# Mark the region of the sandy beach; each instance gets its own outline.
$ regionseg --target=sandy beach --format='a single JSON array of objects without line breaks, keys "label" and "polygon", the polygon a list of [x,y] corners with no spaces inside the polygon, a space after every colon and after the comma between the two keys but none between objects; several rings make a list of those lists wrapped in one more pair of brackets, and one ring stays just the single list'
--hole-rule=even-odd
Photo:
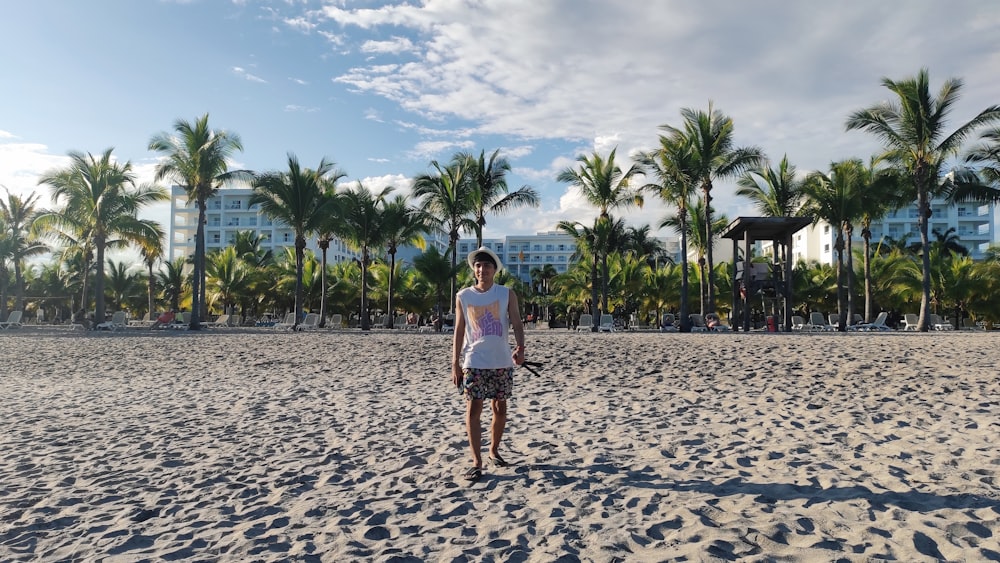
[{"label": "sandy beach", "polygon": [[0,334],[0,561],[803,561],[1000,561],[1000,333],[866,334],[577,334],[539,329],[527,332],[528,359],[545,363],[539,377],[518,369],[503,454],[512,466],[487,469],[482,481],[470,486],[458,477],[469,462],[463,423],[464,400],[449,383],[450,337],[438,334],[256,331],[82,333],[28,327]]}]

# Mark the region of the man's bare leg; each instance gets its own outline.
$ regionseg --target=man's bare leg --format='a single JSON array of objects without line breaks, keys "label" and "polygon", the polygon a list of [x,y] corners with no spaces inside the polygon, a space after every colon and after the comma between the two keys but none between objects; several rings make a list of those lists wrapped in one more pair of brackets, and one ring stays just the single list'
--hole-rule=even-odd
[{"label": "man's bare leg", "polygon": [[482,439],[481,416],[483,405],[483,399],[474,399],[467,401],[466,424],[470,448],[475,468],[480,468],[483,466],[480,452]]},{"label": "man's bare leg", "polygon": [[491,433],[490,454],[493,457],[499,457],[499,447],[505,428],[507,413],[507,404],[506,400],[497,400],[495,399],[491,401],[492,417],[490,428]]}]

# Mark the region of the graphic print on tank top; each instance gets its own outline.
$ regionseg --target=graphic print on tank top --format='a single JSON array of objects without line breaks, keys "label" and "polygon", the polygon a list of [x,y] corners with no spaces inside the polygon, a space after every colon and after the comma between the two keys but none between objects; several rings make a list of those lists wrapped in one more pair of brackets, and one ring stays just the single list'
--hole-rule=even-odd
[{"label": "graphic print on tank top", "polygon": [[474,305],[469,305],[468,308],[472,340],[477,341],[487,336],[492,336],[503,337],[502,324],[500,320],[500,305],[499,301],[495,301],[489,304],[480,306]]}]

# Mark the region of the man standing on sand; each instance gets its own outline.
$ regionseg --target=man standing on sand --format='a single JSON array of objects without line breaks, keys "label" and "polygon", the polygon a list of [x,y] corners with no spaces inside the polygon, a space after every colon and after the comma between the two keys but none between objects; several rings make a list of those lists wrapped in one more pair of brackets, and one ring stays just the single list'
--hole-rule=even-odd
[{"label": "man standing on sand", "polygon": [[[484,399],[491,399],[490,449],[489,458],[499,468],[508,465],[498,453],[506,422],[507,402],[513,391],[513,366],[522,364],[525,358],[524,333],[516,295],[506,287],[494,283],[495,274],[503,267],[499,257],[490,249],[481,247],[469,254],[467,259],[476,279],[475,285],[459,291],[456,296],[452,368],[452,381],[463,393],[467,401],[466,424],[473,464],[462,476],[473,483],[481,478],[483,464],[480,450],[482,437],[481,416]],[[512,353],[508,341],[508,329],[513,325],[516,346]]]}]

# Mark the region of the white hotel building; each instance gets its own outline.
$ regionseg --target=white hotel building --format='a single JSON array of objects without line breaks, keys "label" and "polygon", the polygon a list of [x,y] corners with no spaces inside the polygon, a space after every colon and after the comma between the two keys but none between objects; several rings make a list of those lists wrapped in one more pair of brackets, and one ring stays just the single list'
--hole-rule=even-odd
[{"label": "white hotel building", "polygon": [[[931,242],[934,241],[933,229],[943,233],[953,227],[960,243],[968,249],[972,258],[977,260],[982,259],[985,252],[996,239],[995,214],[996,206],[992,204],[964,203],[949,205],[942,200],[932,200],[932,211],[928,231]],[[836,264],[836,255],[834,247],[836,232],[830,225],[823,221],[797,232],[793,237],[793,262],[815,260],[824,264]],[[905,237],[908,244],[919,243],[918,214],[915,203],[888,214],[883,220],[872,223],[872,244],[876,245],[885,237],[898,240]],[[855,224],[852,240],[857,249],[863,245],[860,226]]]},{"label": "white hotel building", "polygon": [[[205,235],[206,253],[233,244],[237,231],[253,231],[261,240],[263,248],[271,250],[277,255],[283,248],[294,245],[294,231],[284,224],[273,222],[261,212],[258,206],[248,206],[252,188],[223,188],[207,200]],[[171,193],[169,256],[171,260],[194,254],[198,214],[198,208],[192,201],[189,205],[185,190],[179,186],[172,186]],[[334,263],[353,259],[358,255],[341,240],[333,239],[327,253],[328,263]],[[319,254],[316,237],[309,237],[306,247]]]}]

